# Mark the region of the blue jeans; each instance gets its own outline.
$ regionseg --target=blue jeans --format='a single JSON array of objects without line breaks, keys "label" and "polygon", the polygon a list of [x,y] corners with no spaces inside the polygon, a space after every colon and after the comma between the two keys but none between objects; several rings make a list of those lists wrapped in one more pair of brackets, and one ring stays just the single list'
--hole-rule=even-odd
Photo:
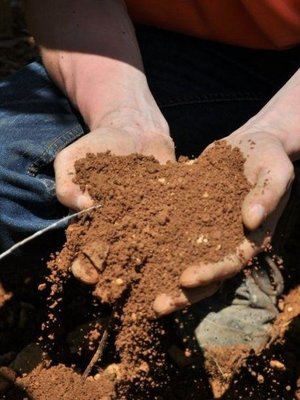
[{"label": "blue jeans", "polygon": [[[300,47],[280,52],[270,51],[257,51],[209,42],[161,30],[139,26],[137,32],[146,72],[151,90],[160,108],[169,123],[176,146],[177,155],[197,156],[211,141],[224,137],[242,124],[259,110],[298,68],[300,59]],[[36,62],[0,83],[0,251],[3,251],[25,236],[45,227],[69,212],[56,200],[53,161],[58,152],[88,131],[79,114],[73,109],[68,100],[54,85],[41,64]]]}]

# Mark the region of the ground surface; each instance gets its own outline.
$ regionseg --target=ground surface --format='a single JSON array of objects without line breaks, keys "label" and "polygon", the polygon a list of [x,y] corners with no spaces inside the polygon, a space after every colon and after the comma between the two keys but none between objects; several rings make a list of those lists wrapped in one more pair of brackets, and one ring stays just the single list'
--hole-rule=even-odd
[{"label": "ground surface", "polygon": [[[283,222],[292,221],[281,240],[281,254],[285,260],[283,273],[286,281],[285,292],[279,302],[281,312],[275,324],[274,335],[278,339],[259,355],[252,354],[246,360],[243,368],[235,373],[235,364],[231,365],[233,376],[228,387],[228,379],[218,367],[208,370],[204,368],[203,356],[197,354],[191,357],[180,337],[176,336],[176,324],[171,316],[159,324],[150,322],[153,290],[140,301],[148,285],[158,291],[167,286],[169,292],[174,293],[179,290],[175,277],[181,264],[209,253],[201,253],[207,235],[197,235],[198,244],[180,240],[177,235],[179,227],[193,235],[200,232],[195,227],[210,222],[204,217],[195,218],[201,211],[189,206],[197,188],[192,181],[195,165],[181,166],[180,170],[190,170],[188,174],[170,169],[162,170],[155,164],[137,158],[127,162],[128,171],[132,171],[132,164],[136,166],[135,185],[126,181],[126,164],[112,167],[108,156],[105,166],[88,180],[84,172],[86,168],[85,161],[78,166],[80,184],[89,184],[93,196],[106,207],[83,219],[69,230],[67,245],[63,251],[64,262],[59,262],[57,256],[52,263],[52,278],[45,281],[48,271],[36,250],[37,246],[46,260],[55,248],[59,249],[65,239],[52,234],[26,248],[27,255],[21,259],[12,257],[1,264],[0,277],[0,319],[0,392],[3,399],[17,400],[27,398],[34,400],[75,399],[82,400],[111,398],[116,383],[120,385],[120,367],[125,365],[126,383],[130,373],[138,375],[139,381],[136,392],[124,398],[147,399],[149,389],[154,391],[159,399],[212,399],[218,397],[224,399],[300,399],[300,359],[299,282],[300,240],[299,188],[294,192],[296,207],[284,217]],[[35,52],[32,42],[21,25],[17,24],[14,38],[0,40],[0,77],[2,78],[15,71],[32,59]],[[84,262],[106,264],[99,278],[94,278],[96,287],[82,285],[69,275],[69,268],[77,260]],[[99,341],[112,318],[112,307],[101,303],[91,294],[95,290],[96,296],[111,304],[120,304],[114,310],[114,324],[101,361],[93,367],[87,380],[82,379],[82,374],[97,349]],[[242,239],[239,219],[232,219],[230,229],[235,229],[235,240],[229,244],[224,231],[214,236],[213,248],[220,252],[231,251]],[[167,201],[173,192],[184,194],[177,213]],[[208,181],[202,191],[202,205],[209,207],[209,201],[206,196],[207,188],[212,182]],[[103,250],[95,256],[92,243],[97,239],[91,234],[98,227],[97,246]],[[237,202],[232,208],[237,207],[247,187],[242,179],[240,197],[229,198]],[[53,265],[64,271],[63,278],[53,279]],[[138,328],[139,312],[142,316],[142,329],[151,339],[149,344]],[[158,267],[156,280],[143,267],[150,268],[154,264]],[[145,199],[136,197],[141,195],[137,188],[144,183]],[[153,365],[162,364],[163,368],[156,368],[154,375],[148,374]],[[133,240],[131,235],[143,233],[143,240]],[[119,398],[123,397],[127,389],[122,382]],[[135,213],[137,203],[145,218]],[[175,177],[181,180],[170,185],[165,184]],[[163,272],[168,265],[173,265],[165,277]],[[112,173],[116,182],[106,179]],[[129,266],[125,274],[120,265]],[[124,314],[120,313],[120,305],[125,307]],[[154,361],[148,358],[152,354],[157,355]],[[32,374],[20,377],[37,367]],[[112,229],[116,221],[121,225]],[[215,250],[208,258],[217,255]],[[156,191],[167,187],[167,191]],[[124,189],[127,196],[122,199]],[[37,254],[32,260],[33,250]],[[128,298],[128,287],[132,291]],[[180,239],[185,235],[181,231]]]}]

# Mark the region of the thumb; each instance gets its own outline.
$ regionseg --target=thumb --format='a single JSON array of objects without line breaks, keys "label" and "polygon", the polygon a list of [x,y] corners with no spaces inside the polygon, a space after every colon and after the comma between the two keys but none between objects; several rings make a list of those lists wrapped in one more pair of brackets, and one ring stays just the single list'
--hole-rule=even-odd
[{"label": "thumb", "polygon": [[90,197],[87,191],[83,192],[80,188],[80,186],[74,183],[73,180],[75,176],[75,162],[76,160],[85,156],[87,152],[85,148],[83,153],[77,151],[73,152],[70,146],[60,152],[56,157],[54,164],[56,187],[56,196],[60,203],[73,210],[81,210],[93,206],[93,201]]},{"label": "thumb", "polygon": [[275,211],[279,204],[286,203],[290,187],[294,177],[294,171],[293,166],[288,157],[286,155],[273,160],[275,161],[272,164],[261,168],[259,172],[254,186],[246,197],[242,205],[242,216],[244,224],[248,229],[253,230],[257,229],[267,217],[270,214]]}]

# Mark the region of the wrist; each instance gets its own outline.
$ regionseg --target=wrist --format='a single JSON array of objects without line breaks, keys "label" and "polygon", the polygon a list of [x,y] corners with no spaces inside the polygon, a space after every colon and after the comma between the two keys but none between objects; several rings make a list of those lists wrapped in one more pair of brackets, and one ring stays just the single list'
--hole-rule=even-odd
[{"label": "wrist", "polygon": [[243,128],[253,130],[257,132],[261,131],[270,133],[279,139],[284,149],[291,159],[295,160],[300,158],[300,109],[299,105],[300,93],[300,68],[291,78],[262,109],[259,113],[252,118],[245,124]]},{"label": "wrist", "polygon": [[115,109],[109,111],[103,115],[101,113],[95,116],[90,127],[93,130],[104,127],[122,130],[131,134],[135,134],[142,136],[144,133],[148,135],[151,133],[169,137],[170,136],[168,123],[167,122],[156,105],[152,109],[148,104],[143,111],[137,108],[126,105],[122,105]]}]

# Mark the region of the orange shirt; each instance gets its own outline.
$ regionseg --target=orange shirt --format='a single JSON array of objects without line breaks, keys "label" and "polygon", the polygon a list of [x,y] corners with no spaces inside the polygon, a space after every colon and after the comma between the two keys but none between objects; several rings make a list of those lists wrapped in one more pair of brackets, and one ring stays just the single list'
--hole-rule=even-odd
[{"label": "orange shirt", "polygon": [[231,44],[254,48],[281,49],[292,47],[300,43],[300,0],[125,0],[130,14],[135,22],[175,31],[211,40],[220,41]]}]

